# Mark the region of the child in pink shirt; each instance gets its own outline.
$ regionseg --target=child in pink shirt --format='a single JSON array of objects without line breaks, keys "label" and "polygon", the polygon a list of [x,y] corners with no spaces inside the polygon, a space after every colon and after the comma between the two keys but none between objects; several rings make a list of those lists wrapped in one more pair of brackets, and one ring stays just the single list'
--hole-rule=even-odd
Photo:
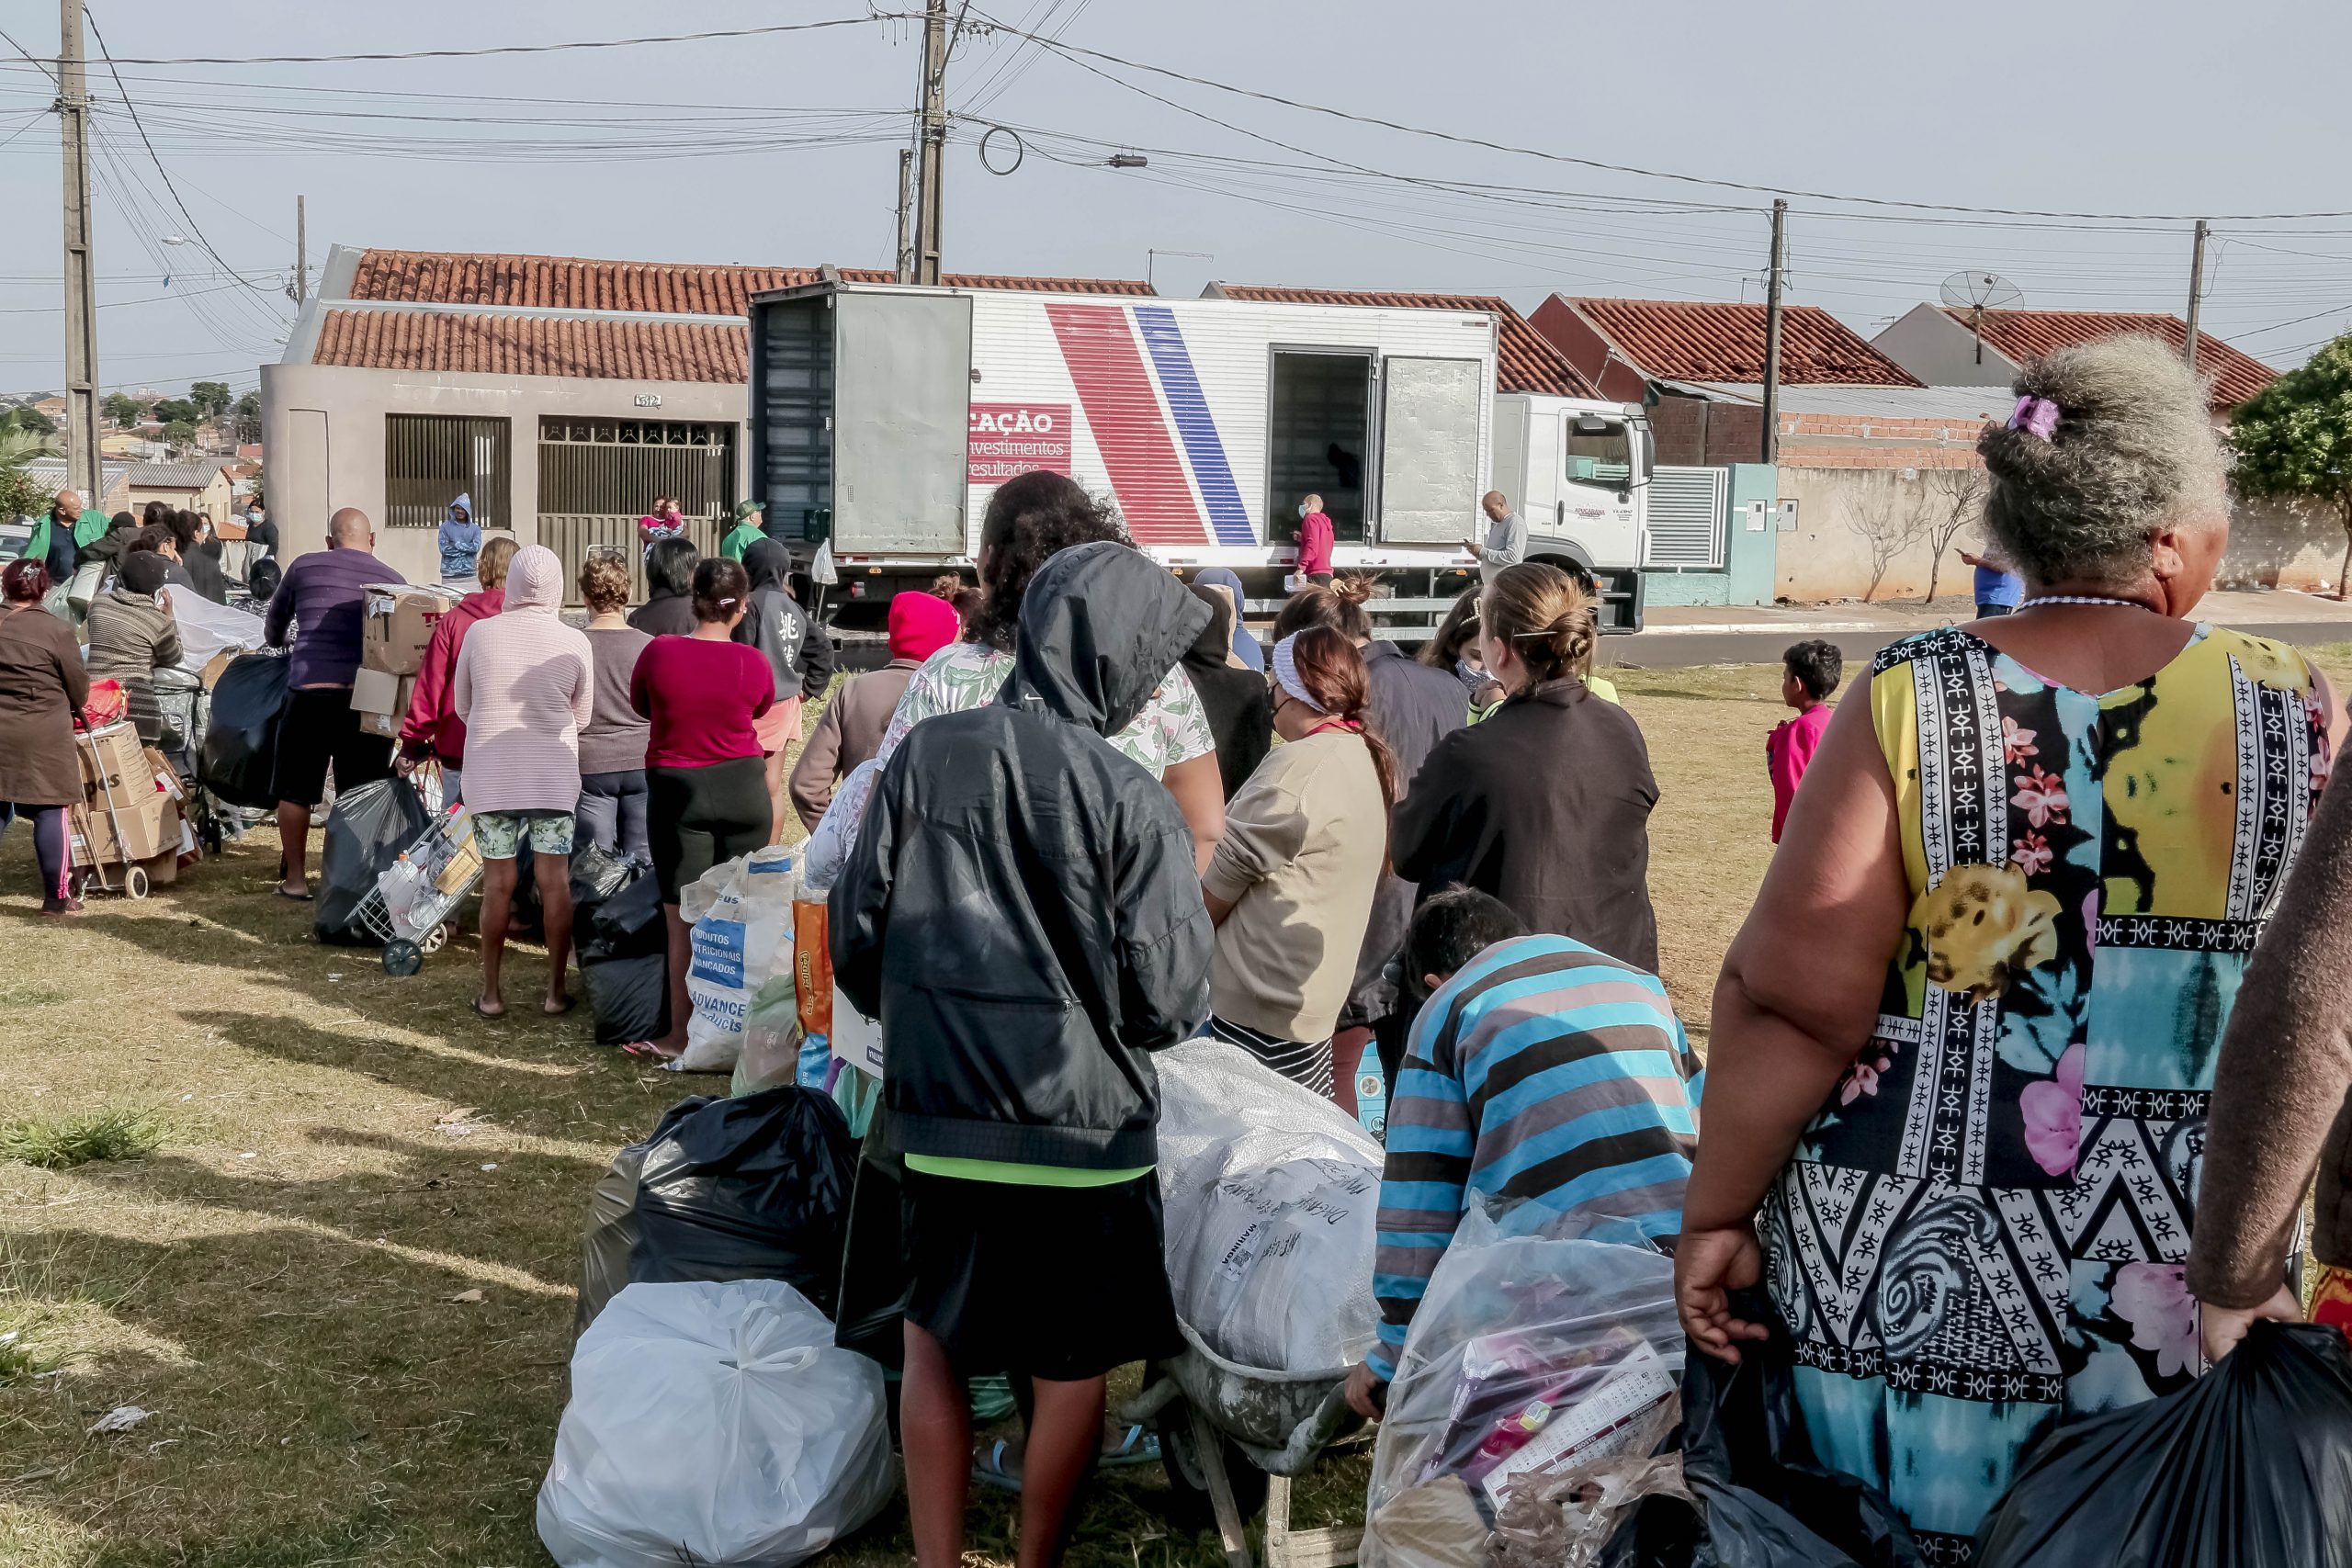
[{"label": "child in pink shirt", "polygon": [[1784,824],[1803,776],[1821,741],[1832,712],[1826,700],[1840,684],[1843,657],[1836,645],[1825,640],[1811,640],[1792,646],[1784,653],[1783,702],[1798,715],[1774,728],[1767,740],[1768,767],[1775,795],[1770,839],[1779,843]]}]

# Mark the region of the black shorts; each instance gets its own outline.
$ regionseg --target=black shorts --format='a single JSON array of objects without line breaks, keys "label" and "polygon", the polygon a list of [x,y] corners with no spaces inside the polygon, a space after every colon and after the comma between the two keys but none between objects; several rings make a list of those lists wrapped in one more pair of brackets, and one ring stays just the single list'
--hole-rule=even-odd
[{"label": "black shorts", "polygon": [[697,767],[649,767],[646,772],[649,846],[662,902],[678,904],[681,890],[715,866],[768,845],[773,824],[763,757],[753,756]]},{"label": "black shorts", "polygon": [[339,795],[391,775],[394,740],[363,732],[360,715],[351,708],[351,689],[346,687],[290,690],[278,727],[271,791],[278,802],[313,807],[323,798],[330,762]]},{"label": "black shorts", "polygon": [[1161,1205],[1156,1174],[1105,1187],[1057,1188],[932,1176],[906,1169],[900,1190],[902,1244],[910,1280],[904,1316],[941,1341],[956,1371],[967,1375],[1003,1372],[1058,1382],[1083,1381],[1127,1363],[1174,1357],[1185,1348],[1177,1325],[1163,1252]]}]

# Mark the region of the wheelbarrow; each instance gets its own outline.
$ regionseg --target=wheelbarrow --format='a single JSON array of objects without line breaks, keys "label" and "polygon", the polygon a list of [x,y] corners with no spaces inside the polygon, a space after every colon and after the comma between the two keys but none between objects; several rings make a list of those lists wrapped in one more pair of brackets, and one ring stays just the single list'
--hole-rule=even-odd
[{"label": "wheelbarrow", "polygon": [[1179,1321],[1188,1348],[1173,1359],[1153,1363],[1139,1394],[1122,1408],[1123,1420],[1155,1427],[1173,1495],[1170,1512],[1177,1523],[1200,1527],[1214,1522],[1229,1568],[1253,1568],[1244,1525],[1261,1505],[1266,1512],[1265,1568],[1340,1568],[1356,1561],[1361,1526],[1295,1531],[1290,1529],[1291,1483],[1330,1450],[1358,1437],[1365,1424],[1345,1403],[1346,1368],[1298,1373],[1252,1368],[1228,1360],[1209,1348],[1191,1326]]}]

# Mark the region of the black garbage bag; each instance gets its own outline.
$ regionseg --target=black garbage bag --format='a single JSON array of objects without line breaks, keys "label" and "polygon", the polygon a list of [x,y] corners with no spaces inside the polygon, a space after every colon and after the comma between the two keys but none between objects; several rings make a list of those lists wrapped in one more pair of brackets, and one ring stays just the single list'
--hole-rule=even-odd
[{"label": "black garbage bag", "polygon": [[198,758],[198,779],[218,800],[233,807],[265,809],[277,804],[273,785],[278,725],[288,690],[288,660],[281,655],[249,652],[233,659],[220,676],[212,693],[209,729]]},{"label": "black garbage bag", "polygon": [[575,949],[599,1044],[619,1045],[661,1036],[668,1031],[667,931],[657,882],[650,869],[619,863],[623,878],[609,891],[602,890],[610,878],[592,861],[583,878],[582,855],[604,855],[592,848],[575,852],[572,864]]},{"label": "black garbage bag", "polygon": [[570,872],[575,912],[584,904],[606,898],[628,883],[633,870],[629,863],[593,843],[580,845],[571,855]]},{"label": "black garbage bag", "polygon": [[[1795,1430],[1789,1341],[1777,1334],[1769,1341],[1741,1345],[1741,1362],[1736,1367],[1690,1350],[1682,1382],[1684,1479],[1698,1506],[1665,1495],[1648,1497],[1604,1550],[1600,1568],[1924,1568],[1926,1560],[1887,1497],[1861,1481],[1802,1460],[1803,1444]],[[1747,1303],[1740,1314],[1753,1321],[1772,1321],[1770,1308],[1759,1302]]]},{"label": "black garbage bag", "polygon": [[315,933],[320,942],[340,945],[366,945],[383,940],[356,922],[358,906],[375,889],[379,877],[424,833],[432,821],[421,795],[407,779],[393,777],[368,783],[336,796],[325,828],[320,882],[314,893],[316,903]]},{"label": "black garbage bag", "polygon": [[636,1214],[637,1193],[646,1154],[679,1120],[713,1102],[710,1097],[694,1096],[672,1105],[647,1138],[621,1148],[591,1192],[582,1235],[582,1279],[575,1309],[574,1337],[582,1335],[609,1301],[629,1283],[630,1258],[638,1235]]},{"label": "black garbage bag", "polygon": [[1973,1562],[1981,1568],[2054,1568],[2097,1562],[2140,1568],[2340,1568],[2352,1562],[2352,1345],[2332,1325],[2256,1322],[2241,1345],[2209,1374],[2174,1394],[2057,1428],[2035,1449],[2007,1495],[1978,1531]]},{"label": "black garbage bag", "polygon": [[840,1108],[826,1095],[794,1085],[741,1098],[713,1100],[663,1126],[642,1163],[636,1205],[638,1235],[630,1256],[630,1282],[718,1281],[752,1278],[783,1280],[831,1317],[837,1297],[856,1145]]}]

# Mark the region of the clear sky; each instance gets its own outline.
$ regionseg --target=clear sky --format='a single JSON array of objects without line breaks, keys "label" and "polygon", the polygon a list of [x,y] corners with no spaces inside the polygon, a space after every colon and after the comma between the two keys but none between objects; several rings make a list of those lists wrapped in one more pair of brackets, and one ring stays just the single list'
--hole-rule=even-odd
[{"label": "clear sky", "polygon": [[[1498,291],[1526,309],[1552,291],[1716,299],[1760,299],[1770,193],[1608,172],[1567,157],[1826,196],[2084,213],[2272,214],[2349,208],[2351,6],[2251,0],[2228,7],[2160,0],[1984,0],[1967,6],[1822,0],[1798,6],[1697,0],[1654,6],[1359,0],[972,0],[950,73],[946,252],[949,269],[1143,277],[1156,247],[1154,276],[1164,293],[1225,281]],[[153,156],[90,40],[97,107],[101,380],[174,389],[197,377],[251,386],[289,322],[294,197],[306,193],[313,266],[332,243],[674,261],[888,265],[897,164],[917,85],[919,28],[888,20],[765,37],[483,58],[298,64],[122,64]],[[1996,270],[2040,306],[2181,310],[2186,301],[2190,225],[2030,219],[1791,198],[1790,299],[1826,306],[1867,334],[1962,270]],[[122,60],[468,49],[867,17],[861,0],[701,0],[656,6],[604,0],[401,0],[397,5],[91,0],[107,44]],[[0,389],[53,388],[62,380],[58,140],[48,78],[0,47]],[[2204,323],[2271,364],[2292,364],[2352,321],[2352,216],[2275,223],[2216,218]],[[1533,157],[1348,121],[989,33],[989,18],[1136,62],[1293,100],[1553,154]],[[0,0],[0,28],[34,56],[55,54],[55,6]],[[990,121],[1020,129],[1026,153],[1009,176],[984,171],[978,141]],[[1102,166],[1119,149],[1141,150],[1148,169]]]}]

